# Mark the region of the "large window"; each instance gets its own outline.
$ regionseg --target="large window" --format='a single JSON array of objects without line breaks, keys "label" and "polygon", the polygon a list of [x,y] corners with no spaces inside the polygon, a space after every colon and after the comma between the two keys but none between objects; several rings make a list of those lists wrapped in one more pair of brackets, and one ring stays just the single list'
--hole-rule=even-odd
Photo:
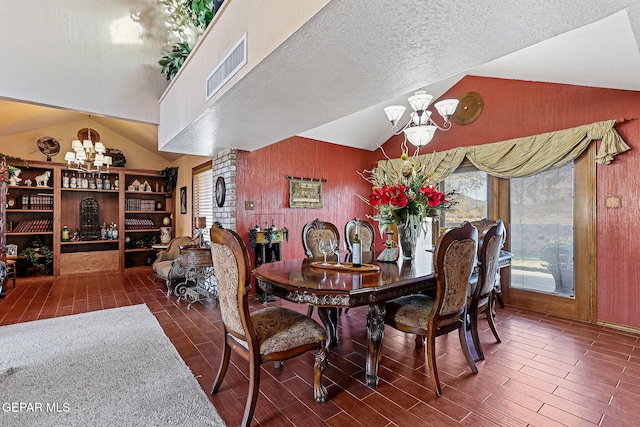
[{"label": "large window", "polygon": [[574,171],[573,162],[563,167],[531,176],[510,180],[511,232],[511,250],[514,254],[511,271],[511,287],[569,297],[574,297],[574,248],[573,244],[574,188]]},{"label": "large window", "polygon": [[[205,164],[193,169],[192,175],[193,177],[193,207],[192,211],[194,217],[206,217],[206,228],[208,231],[213,224],[213,206],[214,202],[213,191],[213,174],[211,162]],[[207,231],[203,236],[204,241],[210,242],[210,237]]]},{"label": "large window", "polygon": [[465,221],[470,221],[479,220],[488,217],[487,196],[487,173],[476,170],[463,170],[449,175],[444,181],[444,192],[455,191],[456,195],[453,198],[457,203],[444,213],[444,218],[443,227],[448,228],[455,227]]}]

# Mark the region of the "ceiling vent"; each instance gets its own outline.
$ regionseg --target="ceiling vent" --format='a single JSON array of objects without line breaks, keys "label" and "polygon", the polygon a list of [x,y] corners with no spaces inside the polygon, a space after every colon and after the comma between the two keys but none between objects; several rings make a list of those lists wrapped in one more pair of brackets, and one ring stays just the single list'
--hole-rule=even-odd
[{"label": "ceiling vent", "polygon": [[226,55],[207,78],[206,83],[206,100],[209,100],[216,92],[220,90],[225,83],[229,80],[246,64],[247,60],[246,38],[247,34],[245,33],[242,37],[230,51]]}]

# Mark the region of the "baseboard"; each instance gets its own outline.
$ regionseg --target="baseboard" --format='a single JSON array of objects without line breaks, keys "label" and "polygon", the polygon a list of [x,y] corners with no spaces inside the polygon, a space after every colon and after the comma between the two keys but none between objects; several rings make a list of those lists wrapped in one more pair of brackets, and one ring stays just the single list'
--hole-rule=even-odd
[{"label": "baseboard", "polygon": [[619,324],[611,322],[604,321],[598,320],[596,323],[597,325],[607,327],[614,329],[632,333],[636,334],[640,334],[640,328],[626,325]]}]

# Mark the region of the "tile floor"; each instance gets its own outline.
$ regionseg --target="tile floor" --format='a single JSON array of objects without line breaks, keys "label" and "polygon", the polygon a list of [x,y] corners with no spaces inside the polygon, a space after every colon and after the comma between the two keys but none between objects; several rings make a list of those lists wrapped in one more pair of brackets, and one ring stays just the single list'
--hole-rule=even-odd
[{"label": "tile floor", "polygon": [[[413,337],[386,328],[379,386],[375,391],[364,385],[364,370],[366,307],[353,308],[341,317],[339,327],[340,344],[332,351],[324,382],[330,392],[327,403],[314,403],[311,390],[313,357],[311,353],[286,363],[283,369],[275,370],[272,364],[263,365],[261,389],[252,425],[271,426],[443,426],[456,425],[479,426],[557,426],[616,426],[637,425],[640,412],[640,335],[512,308],[498,309],[497,324],[503,343],[497,345],[483,320],[481,336],[487,359],[478,363],[479,375],[471,374],[460,350],[457,334],[437,338],[437,352],[441,380],[444,385],[442,397],[437,398],[432,388],[423,350],[415,350]],[[128,269],[124,274],[84,275],[54,279],[50,277],[18,278],[16,288],[9,287],[6,297],[0,301],[0,325],[143,303],[147,304],[208,395],[222,354],[222,327],[218,307],[211,302],[198,303],[190,310],[174,296],[167,296],[162,282],[153,282],[149,267]],[[246,361],[233,355],[232,364],[219,393],[209,397],[227,424],[235,427],[241,420],[248,387]],[[269,304],[282,304],[306,313],[306,307],[278,301]],[[254,301],[252,309],[263,305]]]}]

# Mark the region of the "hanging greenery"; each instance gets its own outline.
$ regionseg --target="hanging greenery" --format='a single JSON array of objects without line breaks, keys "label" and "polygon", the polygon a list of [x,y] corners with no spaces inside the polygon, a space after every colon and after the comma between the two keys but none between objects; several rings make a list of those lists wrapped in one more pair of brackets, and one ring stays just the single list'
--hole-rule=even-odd
[{"label": "hanging greenery", "polygon": [[162,68],[161,72],[168,81],[172,80],[186,60],[191,51],[191,46],[195,44],[198,39],[210,23],[224,0],[161,0],[164,7],[169,33],[169,39],[173,44],[171,50],[164,50],[164,56],[157,62]]},{"label": "hanging greenery", "polygon": [[165,54],[157,63],[162,67],[161,74],[169,81],[173,79],[192,50],[187,42],[182,42],[173,46],[172,51],[164,50]]},{"label": "hanging greenery", "polygon": [[179,167],[166,167],[166,168],[158,172],[159,176],[166,178],[166,192],[165,196],[168,198],[172,198],[172,193],[176,186],[178,178],[178,173]]}]

